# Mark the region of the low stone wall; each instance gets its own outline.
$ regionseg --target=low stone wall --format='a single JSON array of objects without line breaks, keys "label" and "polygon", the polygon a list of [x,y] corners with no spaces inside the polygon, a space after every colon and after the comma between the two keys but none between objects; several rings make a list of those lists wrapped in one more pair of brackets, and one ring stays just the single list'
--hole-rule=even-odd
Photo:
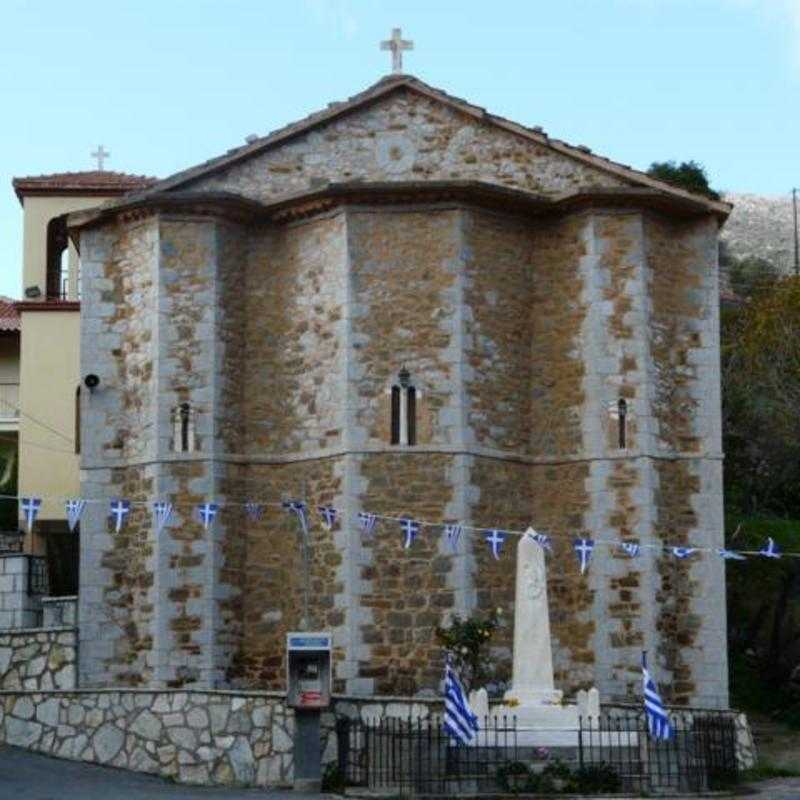
[{"label": "low stone wall", "polygon": [[77,596],[65,596],[63,597],[44,597],[41,599],[42,611],[42,626],[46,628],[65,627],[77,627],[78,623],[77,613],[78,605],[78,600]]},{"label": "low stone wall", "polygon": [[29,594],[29,573],[32,557],[26,554],[6,554],[0,554],[0,630],[33,628],[42,624],[41,595]]},{"label": "low stone wall", "polygon": [[70,627],[58,627],[0,631],[0,690],[38,690],[42,691],[74,689],[76,684],[77,640],[77,629]]},{"label": "low stone wall", "polygon": [[85,761],[154,774],[192,784],[215,785],[283,786],[293,782],[294,713],[286,708],[284,695],[273,693],[240,693],[217,691],[192,691],[90,690],[66,692],[0,692],[0,741],[62,758]]}]

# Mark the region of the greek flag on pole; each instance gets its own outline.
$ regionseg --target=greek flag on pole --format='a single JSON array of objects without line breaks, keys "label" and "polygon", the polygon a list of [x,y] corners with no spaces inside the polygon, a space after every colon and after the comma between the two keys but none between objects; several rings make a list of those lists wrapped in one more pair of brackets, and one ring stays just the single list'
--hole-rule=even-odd
[{"label": "greek flag on pole", "polygon": [[672,547],[671,550],[674,556],[679,559],[683,559],[688,557],[692,555],[696,550],[695,548],[687,547]]},{"label": "greek flag on pole", "polygon": [[110,517],[114,522],[114,532],[119,534],[130,512],[130,501],[117,499],[111,501],[110,506]]},{"label": "greek flag on pole", "polygon": [[444,718],[443,725],[445,733],[450,737],[453,743],[466,745],[473,741],[479,730],[479,720],[470,707],[461,683],[448,659],[445,669],[444,698]]},{"label": "greek flag on pole", "polygon": [[28,532],[32,531],[32,528],[42,504],[42,499],[33,497],[31,498],[22,498],[21,503],[21,507],[25,520]]},{"label": "greek flag on pole", "polygon": [[263,512],[263,507],[260,503],[254,502],[245,502],[245,512],[249,520],[253,522],[258,522],[262,518]]},{"label": "greek flag on pole", "polygon": [[766,544],[759,552],[761,556],[769,558],[777,559],[781,557],[781,550],[771,537],[768,537]]},{"label": "greek flag on pole", "polygon": [[212,502],[209,502],[198,505],[196,510],[199,519],[203,525],[204,529],[208,530],[213,523],[219,510],[218,504]]},{"label": "greek flag on pole", "polygon": [[623,542],[619,544],[621,548],[629,557],[633,558],[638,556],[640,552],[640,544],[633,542]]},{"label": "greek flag on pole", "polygon": [[456,552],[457,545],[463,531],[463,527],[459,524],[455,523],[456,524],[449,524],[444,526],[445,535],[450,544],[453,551]]},{"label": "greek flag on pole", "polygon": [[643,689],[645,710],[650,736],[655,739],[668,740],[672,738],[672,730],[669,719],[654,682],[651,677],[646,665],[646,656],[643,652],[642,657]]},{"label": "greek flag on pole", "polygon": [[585,574],[588,568],[594,547],[594,540],[579,538],[574,541],[573,547],[579,560],[581,575]]},{"label": "greek flag on pole", "polygon": [[337,518],[337,510],[331,506],[319,506],[318,511],[322,518],[322,523],[324,528],[329,531],[332,530]]},{"label": "greek flag on pole", "polygon": [[419,532],[420,528],[420,523],[410,519],[404,519],[400,522],[404,537],[404,542],[403,546],[405,550],[410,548]]},{"label": "greek flag on pole", "polygon": [[377,520],[377,515],[367,512],[358,512],[358,520],[363,532],[369,536],[373,533]]},{"label": "greek flag on pole", "polygon": [[74,532],[75,528],[80,520],[82,514],[86,504],[86,501],[82,499],[75,499],[65,501],[65,510],[66,512],[68,525],[70,532]]},{"label": "greek flag on pole", "polygon": [[158,501],[154,502],[152,507],[155,524],[156,532],[157,535],[161,534],[171,517],[173,512],[173,506],[170,502]]},{"label": "greek flag on pole", "polygon": [[495,560],[499,560],[500,552],[505,541],[506,534],[503,530],[493,529],[484,535],[490,547]]},{"label": "greek flag on pole", "polygon": [[746,556],[743,555],[735,551],[724,549],[717,549],[718,555],[727,560],[746,560]]},{"label": "greek flag on pole", "polygon": [[308,529],[307,508],[304,502],[299,500],[289,500],[282,503],[283,508],[295,514],[297,517],[301,527],[304,537],[308,538]]}]

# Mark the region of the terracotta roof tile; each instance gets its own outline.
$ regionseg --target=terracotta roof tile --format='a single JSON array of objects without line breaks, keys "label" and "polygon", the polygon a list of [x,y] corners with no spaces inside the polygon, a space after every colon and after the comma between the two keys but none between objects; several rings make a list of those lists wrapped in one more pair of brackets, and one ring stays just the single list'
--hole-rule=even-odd
[{"label": "terracotta roof tile", "polygon": [[124,194],[131,191],[145,189],[155,184],[158,179],[154,177],[117,172],[93,170],[94,171],[70,172],[13,178],[12,184],[20,203],[25,195],[66,193],[73,194],[80,193],[114,195]]},{"label": "terracotta roof tile", "polygon": [[8,297],[0,295],[0,332],[20,331],[20,315],[15,305],[15,301]]}]

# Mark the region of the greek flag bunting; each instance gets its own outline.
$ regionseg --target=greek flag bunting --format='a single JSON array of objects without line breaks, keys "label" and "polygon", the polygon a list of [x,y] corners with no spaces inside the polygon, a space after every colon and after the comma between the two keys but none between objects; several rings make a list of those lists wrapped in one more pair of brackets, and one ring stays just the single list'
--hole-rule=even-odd
[{"label": "greek flag bunting", "polygon": [[777,559],[781,557],[781,550],[771,537],[768,537],[767,541],[764,546],[759,552],[761,556],[769,558]]},{"label": "greek flag bunting", "polygon": [[743,555],[735,551],[724,549],[718,549],[717,551],[718,555],[724,559],[729,560],[746,560],[746,556]]},{"label": "greek flag bunting", "polygon": [[460,680],[448,660],[445,667],[444,696],[444,716],[443,727],[445,732],[454,744],[466,745],[474,740],[479,730],[479,720],[470,707]]},{"label": "greek flag bunting", "polygon": [[322,518],[322,523],[324,528],[329,531],[332,530],[337,518],[337,510],[331,506],[319,506],[318,511]]},{"label": "greek flag bunting", "polygon": [[495,560],[499,560],[500,553],[506,538],[506,532],[497,529],[493,529],[485,534],[485,538],[492,552],[492,554]]},{"label": "greek flag bunting", "polygon": [[463,531],[463,526],[459,524],[456,523],[452,524],[448,524],[444,526],[445,535],[451,546],[454,553],[457,549],[457,545]]},{"label": "greek flag bunting", "polygon": [[209,502],[198,505],[196,509],[198,517],[205,530],[208,530],[213,523],[219,510],[218,504],[212,502]]},{"label": "greek flag bunting", "polygon": [[640,553],[640,544],[633,542],[621,542],[620,546],[624,553],[626,553],[629,557],[633,558],[637,557]]},{"label": "greek flag bunting", "polygon": [[525,535],[531,538],[542,548],[547,551],[552,551],[551,538],[544,534],[536,532],[531,526],[526,531]]},{"label": "greek flag bunting", "polygon": [[643,691],[644,703],[649,733],[652,738],[665,741],[672,738],[672,730],[667,713],[647,668],[646,663],[646,656],[643,652],[642,657]]},{"label": "greek flag bunting", "polygon": [[30,498],[21,498],[21,509],[25,520],[27,532],[31,532],[32,528],[42,504],[41,498],[32,497]]},{"label": "greek flag bunting", "polygon": [[402,531],[404,535],[404,548],[409,550],[420,530],[420,523],[410,519],[403,519],[400,523]]},{"label": "greek flag bunting", "polygon": [[588,568],[594,547],[594,540],[579,538],[574,540],[573,546],[579,561],[581,575],[585,574]]},{"label": "greek flag bunting", "polygon": [[73,499],[65,501],[65,509],[67,517],[68,527],[70,532],[74,532],[77,525],[81,517],[86,504],[86,501],[82,499]]},{"label": "greek flag bunting", "polygon": [[246,502],[244,507],[246,515],[250,521],[257,522],[261,520],[263,513],[263,506],[259,503],[250,501],[252,502]]},{"label": "greek flag bunting", "polygon": [[370,535],[373,533],[377,520],[377,515],[367,512],[358,512],[358,521],[362,530],[366,535]]},{"label": "greek flag bunting", "polygon": [[687,547],[672,547],[671,551],[674,556],[679,559],[684,559],[692,555],[696,550],[695,548]]},{"label": "greek flag bunting", "polygon": [[304,502],[299,500],[289,500],[282,503],[283,508],[295,514],[300,524],[302,532],[305,538],[308,538],[308,527],[307,508]]},{"label": "greek flag bunting", "polygon": [[115,533],[119,533],[124,525],[130,510],[130,501],[119,499],[113,499],[110,504],[110,512],[109,517],[113,520]]},{"label": "greek flag bunting", "polygon": [[173,512],[173,507],[172,503],[160,501],[154,502],[152,507],[155,524],[156,533],[157,535],[161,534],[171,517]]}]

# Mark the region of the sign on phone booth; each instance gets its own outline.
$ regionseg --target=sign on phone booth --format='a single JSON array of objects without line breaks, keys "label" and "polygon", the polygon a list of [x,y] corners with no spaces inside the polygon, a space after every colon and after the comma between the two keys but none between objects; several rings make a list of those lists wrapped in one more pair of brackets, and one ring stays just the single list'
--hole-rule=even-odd
[{"label": "sign on phone booth", "polygon": [[332,637],[330,633],[321,632],[309,633],[287,633],[287,704],[291,707],[310,710],[326,708],[330,705],[331,689],[331,659]]}]

